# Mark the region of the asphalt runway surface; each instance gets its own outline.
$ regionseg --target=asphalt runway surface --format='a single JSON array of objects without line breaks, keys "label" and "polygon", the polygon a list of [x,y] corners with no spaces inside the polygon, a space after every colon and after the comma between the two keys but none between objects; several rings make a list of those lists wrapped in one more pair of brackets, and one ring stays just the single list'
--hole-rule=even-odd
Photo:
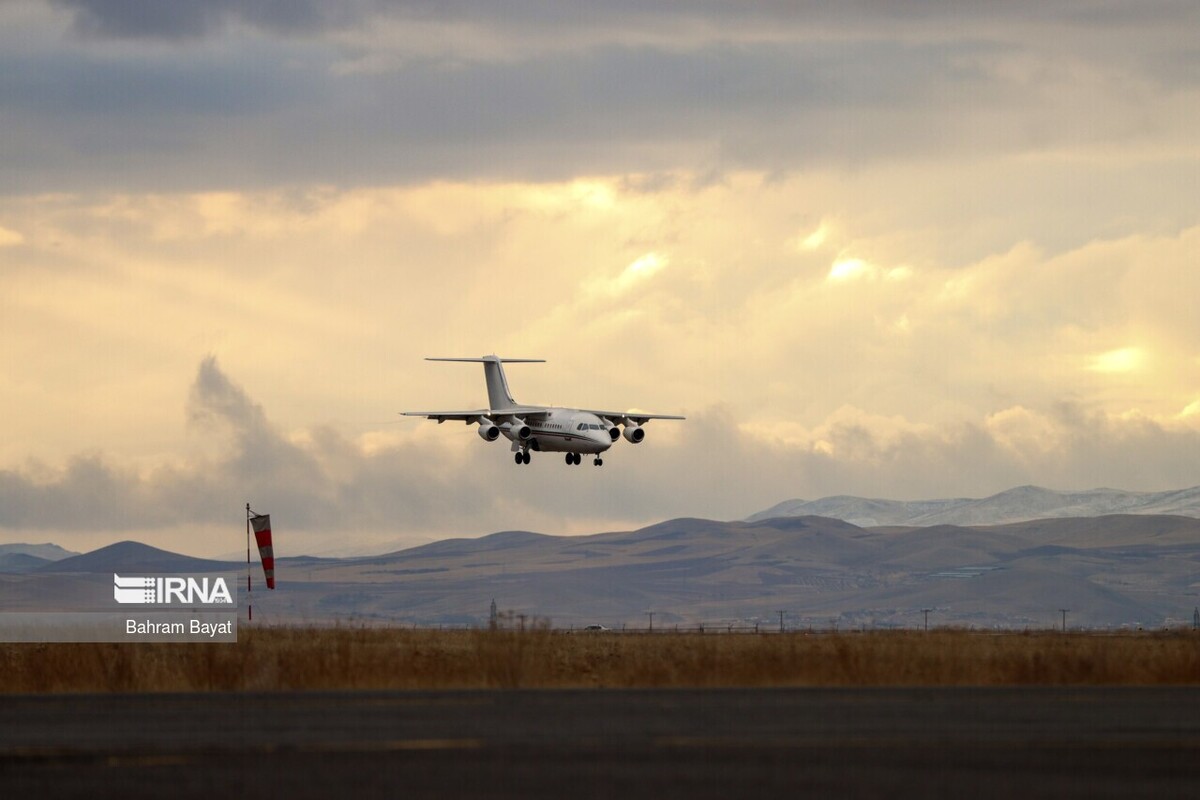
[{"label": "asphalt runway surface", "polygon": [[342,797],[617,798],[811,796],[864,797],[1200,797],[1200,690],[1187,688],[1014,689],[1006,688],[802,689],[247,693],[222,694],[0,696],[0,797]]}]

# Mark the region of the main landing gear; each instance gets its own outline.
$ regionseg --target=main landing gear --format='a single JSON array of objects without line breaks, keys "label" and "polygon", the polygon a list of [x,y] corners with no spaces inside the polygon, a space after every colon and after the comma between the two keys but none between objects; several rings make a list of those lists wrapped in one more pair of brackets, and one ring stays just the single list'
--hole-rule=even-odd
[{"label": "main landing gear", "polygon": [[[568,453],[565,458],[565,463],[568,465],[580,465],[582,462],[582,456],[578,453]],[[603,461],[598,455],[593,461],[594,466],[602,466]]]},{"label": "main landing gear", "polygon": [[528,465],[531,461],[531,457],[528,451],[523,451],[515,453],[514,460],[517,465]]}]

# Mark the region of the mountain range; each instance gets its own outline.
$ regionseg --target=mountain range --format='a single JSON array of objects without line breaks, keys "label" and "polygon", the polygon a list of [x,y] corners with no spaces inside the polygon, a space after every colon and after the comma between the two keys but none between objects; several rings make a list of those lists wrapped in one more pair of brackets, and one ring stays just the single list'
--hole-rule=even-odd
[{"label": "mountain range", "polygon": [[888,525],[926,526],[941,525],[992,525],[1052,518],[1089,517],[1118,514],[1176,515],[1200,518],[1200,487],[1164,492],[1135,492],[1103,488],[1076,492],[1056,491],[1034,486],[1021,486],[981,499],[963,498],[914,501],[900,501],[844,496],[834,496],[812,501],[797,499],[788,500],[747,517],[750,522],[779,517],[822,516],[839,519],[865,527]]},{"label": "mountain range", "polygon": [[11,573],[31,571],[47,564],[78,554],[50,543],[36,544],[15,543],[17,544],[0,544],[0,572],[7,572]]},{"label": "mountain range", "polygon": [[[827,517],[776,517],[747,523],[680,518],[633,531],[561,537],[512,530],[476,539],[452,539],[370,558],[280,558],[276,560],[277,591],[265,591],[257,564],[253,601],[255,622],[453,625],[486,625],[491,601],[513,616],[548,620],[557,627],[648,627],[684,626],[728,627],[778,626],[780,610],[786,627],[917,627],[928,608],[930,625],[1018,628],[1056,627],[1065,608],[1069,625],[1109,628],[1190,624],[1200,597],[1200,520],[1183,516],[1119,515],[967,527],[950,525],[863,527]],[[61,596],[76,577],[116,572],[241,570],[245,564],[194,559],[130,541],[42,566],[30,573],[0,575],[0,594],[6,605],[36,606],[42,585]]]}]

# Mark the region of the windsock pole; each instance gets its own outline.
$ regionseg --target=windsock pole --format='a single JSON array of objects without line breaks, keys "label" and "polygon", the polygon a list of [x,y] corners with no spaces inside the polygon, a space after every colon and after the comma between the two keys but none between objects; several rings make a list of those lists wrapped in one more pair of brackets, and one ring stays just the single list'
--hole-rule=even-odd
[{"label": "windsock pole", "polygon": [[247,597],[248,621],[252,621],[251,584],[250,536],[250,522],[251,512],[249,502],[246,505],[246,536],[247,570]]}]

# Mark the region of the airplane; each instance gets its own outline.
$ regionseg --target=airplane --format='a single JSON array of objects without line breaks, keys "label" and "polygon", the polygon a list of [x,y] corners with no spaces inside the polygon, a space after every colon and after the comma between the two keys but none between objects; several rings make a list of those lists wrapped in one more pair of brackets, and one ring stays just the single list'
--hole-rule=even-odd
[{"label": "airplane", "polygon": [[584,453],[592,455],[595,467],[603,464],[602,456],[621,436],[634,445],[645,439],[644,424],[651,419],[684,420],[680,416],[528,405],[519,404],[513,399],[503,368],[503,363],[545,363],[545,359],[514,359],[491,355],[478,358],[425,358],[429,361],[483,363],[490,408],[461,411],[407,411],[400,414],[438,420],[439,425],[447,420],[462,421],[467,425],[478,424],[477,434],[487,442],[497,441],[501,435],[510,440],[515,463],[527,465],[531,462],[530,452],[564,452],[566,465],[580,465]]}]

